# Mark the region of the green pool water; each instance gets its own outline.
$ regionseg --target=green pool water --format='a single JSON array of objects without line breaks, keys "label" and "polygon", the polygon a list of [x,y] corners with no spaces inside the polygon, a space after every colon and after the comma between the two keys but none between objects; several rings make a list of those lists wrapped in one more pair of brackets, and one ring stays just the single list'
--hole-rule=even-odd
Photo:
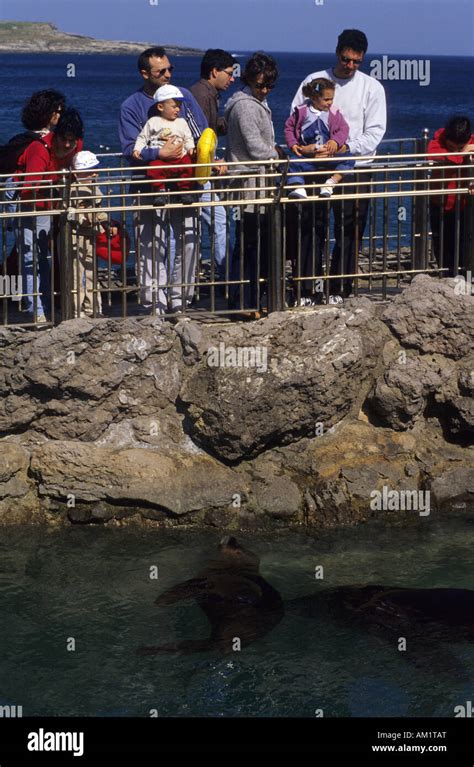
[{"label": "green pool water", "polygon": [[[160,592],[196,574],[215,553],[221,534],[217,531],[111,529],[79,526],[60,530],[40,528],[3,528],[0,546],[0,600],[2,616],[0,643],[0,705],[22,705],[24,716],[150,716],[150,712],[163,716],[312,716],[321,709],[325,716],[453,716],[454,706],[473,700],[474,644],[454,641],[447,650],[456,660],[454,671],[414,662],[392,642],[324,616],[309,617],[287,613],[270,633],[240,651],[222,656],[215,652],[141,657],[135,651],[141,645],[157,645],[185,639],[203,638],[210,633],[207,619],[193,600],[159,609],[152,604]],[[433,515],[407,528],[374,524],[320,534],[242,534],[237,538],[261,557],[261,574],[287,601],[335,585],[378,583],[393,586],[474,588],[474,513],[446,520]],[[324,579],[315,579],[316,568],[323,566]],[[152,567],[158,567],[158,580],[149,578]]]}]

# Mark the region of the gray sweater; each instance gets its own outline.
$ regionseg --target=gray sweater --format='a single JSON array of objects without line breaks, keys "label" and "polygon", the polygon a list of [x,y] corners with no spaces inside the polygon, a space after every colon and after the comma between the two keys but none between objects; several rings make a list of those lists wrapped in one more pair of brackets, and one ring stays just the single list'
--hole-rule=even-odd
[{"label": "gray sweater", "polygon": [[225,116],[228,126],[226,161],[249,161],[274,159],[278,157],[275,147],[275,138],[271,111],[266,101],[262,102],[252,96],[249,88],[245,87],[242,91],[235,93],[228,101],[225,108]]},{"label": "gray sweater", "polygon": [[[258,166],[258,160],[268,160],[277,158],[278,154],[275,148],[275,137],[271,111],[266,101],[260,101],[253,96],[249,88],[245,87],[242,91],[235,93],[228,101],[225,108],[225,118],[228,126],[225,158],[227,162],[243,161],[249,164],[229,169],[231,173],[243,173],[256,172],[260,175],[255,178],[245,179],[240,185],[254,191],[244,193],[244,199],[250,199],[256,195],[255,186],[265,186],[265,180],[261,174],[270,172],[270,165]],[[262,192],[259,196],[269,196],[269,192]],[[270,185],[270,179],[266,185]]]}]

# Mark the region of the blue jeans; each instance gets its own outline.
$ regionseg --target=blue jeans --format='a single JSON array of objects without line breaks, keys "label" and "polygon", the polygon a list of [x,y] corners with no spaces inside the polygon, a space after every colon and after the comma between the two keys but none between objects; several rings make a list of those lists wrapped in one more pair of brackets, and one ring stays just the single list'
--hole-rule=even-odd
[{"label": "blue jeans", "polygon": [[[217,268],[217,276],[224,278],[225,274],[226,243],[227,237],[227,231],[226,227],[227,221],[226,211],[224,206],[213,206],[214,214],[214,256]],[[202,219],[210,229],[211,226],[211,207],[201,207],[201,214]],[[211,182],[207,182],[204,186],[205,191],[200,199],[203,202],[211,202]],[[217,193],[212,193],[213,201],[219,201],[219,197]]]},{"label": "blue jeans", "polygon": [[[331,176],[335,173],[342,173],[353,170],[355,164],[354,160],[345,159],[340,162],[334,163],[321,163],[316,160],[312,162],[301,162],[301,158],[296,155],[290,157],[296,161],[290,163],[289,167],[287,184],[292,185],[305,185],[304,174],[311,172],[309,171],[327,170],[328,174],[327,177]],[[321,175],[312,177],[312,183],[324,183]],[[352,157],[351,152],[346,152],[334,157],[348,158]]]},{"label": "blue jeans", "polygon": [[[22,274],[26,290],[26,297],[27,311],[34,315],[36,305],[37,316],[43,315],[51,310],[51,254],[49,248],[49,238],[51,226],[51,217],[46,215],[40,215],[16,219],[16,242],[22,266]],[[32,296],[35,292],[39,293],[36,297]]]}]

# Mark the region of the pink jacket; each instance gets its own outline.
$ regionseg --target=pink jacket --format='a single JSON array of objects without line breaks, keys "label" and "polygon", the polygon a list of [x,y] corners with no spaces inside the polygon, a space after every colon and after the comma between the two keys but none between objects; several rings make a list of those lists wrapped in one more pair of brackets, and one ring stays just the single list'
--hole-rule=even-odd
[{"label": "pink jacket", "polygon": [[[301,137],[301,127],[308,113],[308,104],[295,107],[292,114],[285,123],[285,129],[284,133],[286,142],[290,149],[295,144],[299,144]],[[341,112],[332,107],[329,111],[329,116],[328,125],[330,134],[330,138],[337,142],[339,148],[346,143],[349,133],[349,127]]]}]

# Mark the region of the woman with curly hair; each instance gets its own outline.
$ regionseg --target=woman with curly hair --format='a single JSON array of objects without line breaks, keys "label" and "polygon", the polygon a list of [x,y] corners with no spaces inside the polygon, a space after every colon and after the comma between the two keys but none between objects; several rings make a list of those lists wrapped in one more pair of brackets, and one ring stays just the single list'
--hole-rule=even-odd
[{"label": "woman with curly hair", "polygon": [[50,89],[35,92],[24,105],[21,118],[22,123],[26,129],[44,135],[55,128],[58,122],[62,112],[65,108],[65,96],[58,91]]}]

